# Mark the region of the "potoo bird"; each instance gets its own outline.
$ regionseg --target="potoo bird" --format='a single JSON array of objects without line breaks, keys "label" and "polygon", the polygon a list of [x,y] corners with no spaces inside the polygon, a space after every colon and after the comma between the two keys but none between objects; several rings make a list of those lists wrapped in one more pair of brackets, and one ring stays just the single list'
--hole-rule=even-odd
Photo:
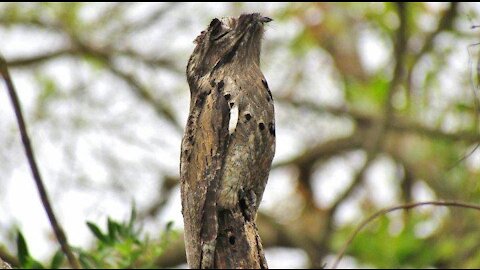
[{"label": "potoo bird", "polygon": [[187,64],[187,78],[191,93],[190,110],[182,143],[180,172],[181,180],[182,210],[185,223],[185,236],[188,265],[193,268],[211,267],[218,227],[218,216],[221,211],[228,211],[237,207],[249,208],[250,218],[254,218],[264,192],[275,150],[275,133],[274,106],[271,92],[260,68],[260,53],[265,23],[271,22],[270,18],[254,13],[212,20],[207,29],[195,39],[196,46]]}]

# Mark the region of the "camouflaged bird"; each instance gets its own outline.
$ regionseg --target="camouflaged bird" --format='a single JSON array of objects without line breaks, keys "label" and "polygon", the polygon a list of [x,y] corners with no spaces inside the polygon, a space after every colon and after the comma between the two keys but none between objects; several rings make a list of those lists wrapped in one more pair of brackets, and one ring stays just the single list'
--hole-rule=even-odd
[{"label": "camouflaged bird", "polygon": [[185,237],[188,263],[191,268],[201,268],[212,267],[218,228],[218,212],[226,210],[230,210],[236,207],[250,208],[250,219],[254,218],[264,192],[275,150],[275,128],[273,99],[267,83],[260,69],[260,53],[265,23],[270,22],[270,18],[254,13],[219,19],[213,19],[207,29],[195,39],[196,46],[187,65],[187,77],[191,94],[190,111],[182,144],[180,171],[181,181],[182,211],[185,223]]}]

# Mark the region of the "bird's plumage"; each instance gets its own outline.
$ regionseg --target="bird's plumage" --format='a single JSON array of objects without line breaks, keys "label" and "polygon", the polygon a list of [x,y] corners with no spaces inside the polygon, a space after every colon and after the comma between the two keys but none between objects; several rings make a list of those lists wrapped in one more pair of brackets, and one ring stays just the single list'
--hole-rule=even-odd
[{"label": "bird's plumage", "polygon": [[[189,61],[187,68],[187,76],[191,93],[190,111],[182,144],[180,176],[181,176],[182,211],[185,221],[185,236],[187,240],[187,260],[191,267],[204,267],[210,265],[215,251],[215,241],[218,228],[217,212],[240,207],[240,200],[254,200],[254,212],[256,212],[263,195],[275,149],[275,129],[273,99],[265,79],[260,69],[260,48],[264,23],[271,19],[255,14],[248,14],[235,18],[213,19],[207,30],[202,32],[195,41],[197,45]],[[252,193],[253,198],[246,198]]]}]

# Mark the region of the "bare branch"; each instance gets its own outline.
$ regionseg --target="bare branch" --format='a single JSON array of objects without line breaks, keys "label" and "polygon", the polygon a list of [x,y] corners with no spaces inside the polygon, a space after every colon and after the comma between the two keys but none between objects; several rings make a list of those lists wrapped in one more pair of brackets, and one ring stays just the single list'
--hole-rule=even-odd
[{"label": "bare branch", "polygon": [[26,57],[14,59],[8,62],[8,66],[11,68],[20,68],[29,66],[43,63],[47,61],[55,59],[66,55],[73,54],[74,50],[70,48],[65,48],[59,50],[38,55],[29,57]]},{"label": "bare branch", "polygon": [[[438,129],[426,126],[423,124],[412,121],[412,120],[397,117],[387,122],[387,127],[389,131],[402,132],[414,134],[449,141],[462,141],[470,143],[480,142],[480,135],[476,132],[467,132],[463,131],[448,133]],[[299,101],[277,96],[275,101],[296,107],[310,110],[322,114],[329,114],[340,117],[345,117],[350,118],[355,121],[358,126],[368,128],[382,120],[380,117],[344,107],[320,105],[310,101],[303,100]]]},{"label": "bare branch", "polygon": [[362,143],[362,136],[358,133],[353,133],[355,134],[342,138],[338,138],[327,141],[312,147],[300,155],[289,160],[278,162],[273,165],[272,168],[273,169],[290,165],[295,164],[300,166],[313,163],[321,159],[330,157],[340,153],[361,147]]},{"label": "bare branch", "polygon": [[10,76],[6,62],[0,54],[0,72],[5,82],[15,113],[25,151],[31,170],[34,179],[43,205],[49,219],[50,223],[62,250],[67,257],[72,268],[80,269],[80,265],[70,249],[66,236],[61,226],[58,222],[48,198],[47,192],[40,174],[34,155],[33,149],[27,132],[27,128],[22,114],[21,107],[13,82]]},{"label": "bare branch", "polygon": [[112,55],[120,55],[129,57],[140,61],[148,65],[158,67],[171,67],[174,71],[179,72],[175,65],[167,59],[158,58],[156,59],[150,59],[130,50],[117,50],[113,49],[109,50],[86,45],[76,40],[76,44],[70,48],[64,48],[57,51],[42,54],[35,56],[16,59],[9,61],[8,65],[19,68],[39,64],[65,56],[75,56],[79,54],[86,55],[94,57],[104,63],[110,72],[128,84],[137,96],[152,106],[158,114],[163,116],[174,126],[177,131],[181,132],[183,128],[178,122],[173,112],[166,102],[156,99],[147,88],[138,81],[133,74],[128,73],[116,67],[114,63]]},{"label": "bare branch", "polygon": [[107,61],[108,68],[112,73],[125,81],[135,92],[141,99],[152,105],[157,113],[164,116],[169,122],[173,124],[177,131],[181,132],[183,129],[176,119],[174,114],[167,104],[167,103],[154,98],[150,91],[144,86],[138,82],[134,76],[117,68],[113,63]]},{"label": "bare branch", "polygon": [[414,70],[416,65],[419,61],[427,52],[431,50],[434,44],[434,41],[441,32],[447,31],[452,29],[454,20],[458,12],[458,2],[452,2],[439,21],[437,28],[426,37],[422,47],[413,57],[412,64],[408,71],[407,79],[410,90],[413,83],[413,76]]},{"label": "bare branch", "polygon": [[58,50],[27,57],[22,57],[10,60],[7,65],[11,68],[22,68],[29,67],[33,65],[37,65],[66,56],[78,56],[79,54],[88,55],[95,53],[94,57],[105,56],[111,58],[114,56],[122,56],[130,58],[131,60],[138,61],[153,68],[164,68],[178,73],[182,72],[181,68],[173,61],[171,59],[158,57],[156,58],[152,58],[129,49],[105,48],[96,48],[88,47],[88,51],[78,49],[72,46],[59,49]]},{"label": "bare branch", "polygon": [[453,26],[454,20],[458,12],[458,2],[451,2],[449,8],[445,11],[438,24],[436,29],[427,36],[423,45],[419,52],[415,55],[413,63],[415,63],[427,52],[432,49],[435,40],[438,35],[444,31],[452,30]]}]

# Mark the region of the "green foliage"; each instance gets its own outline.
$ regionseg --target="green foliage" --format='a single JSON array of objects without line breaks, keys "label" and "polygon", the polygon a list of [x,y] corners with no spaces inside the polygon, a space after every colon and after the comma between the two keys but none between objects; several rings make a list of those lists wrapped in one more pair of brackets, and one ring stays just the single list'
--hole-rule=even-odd
[{"label": "green foliage", "polygon": [[133,208],[129,220],[125,222],[119,222],[110,218],[107,219],[107,229],[104,233],[96,224],[87,221],[87,225],[95,238],[95,249],[87,251],[77,249],[80,262],[84,268],[145,268],[154,267],[155,259],[160,256],[172,237],[176,237],[178,233],[172,230],[170,222],[162,233],[160,239],[156,241],[150,240],[148,236],[143,236],[140,229],[136,226],[136,212]]},{"label": "green foliage", "polygon": [[[307,127],[319,142],[333,134],[330,130],[352,130],[362,138],[362,146],[329,155],[320,153],[314,163],[319,165],[351,151],[368,152],[376,127],[374,120],[383,118],[395,64],[398,60],[394,53],[400,21],[397,3],[291,3],[267,6],[243,3],[225,4],[223,9],[204,10],[200,3],[192,16],[182,16],[186,9],[180,4],[166,13],[151,12],[155,17],[140,17],[142,9],[158,11],[159,5],[140,7],[132,3],[101,4],[96,6],[86,3],[4,3],[0,5],[0,27],[7,40],[11,30],[38,37],[38,51],[24,54],[23,49],[5,48],[6,57],[11,51],[13,60],[66,51],[57,56],[11,69],[26,75],[31,75],[32,87],[22,87],[20,95],[33,96],[26,103],[27,121],[44,121],[51,134],[61,134],[65,160],[75,165],[76,181],[90,184],[91,176],[82,172],[84,157],[77,157],[76,142],[84,131],[105,131],[108,138],[126,140],[131,144],[152,146],[156,140],[148,141],[142,132],[127,132],[154,123],[135,114],[146,109],[139,104],[134,110],[120,109],[126,104],[136,104],[108,98],[121,91],[131,91],[129,96],[142,99],[158,113],[159,120],[166,121],[170,108],[184,108],[180,100],[187,102],[188,91],[183,68],[193,47],[191,43],[200,27],[204,27],[214,17],[255,11],[251,7],[275,19],[267,28],[262,59],[281,54],[281,62],[262,66],[274,93],[278,98],[278,127],[294,139],[298,131],[291,127]],[[476,4],[460,3],[451,27],[437,25],[451,4],[409,3],[406,10],[407,39],[400,85],[393,97],[393,117],[388,122],[399,124],[397,129],[389,127],[378,154],[392,159],[396,169],[391,178],[395,180],[392,190],[399,200],[418,200],[416,185],[421,182],[433,199],[467,201],[480,204],[480,171],[476,155],[466,161],[458,162],[479,140],[467,138],[478,134],[478,112],[472,91],[479,79],[476,71],[480,46],[466,46],[480,42],[479,30],[469,28],[480,23]],[[364,229],[346,251],[358,264],[384,268],[427,267],[448,268],[457,267],[480,268],[480,238],[478,213],[463,211],[450,211],[441,218],[441,225],[428,236],[417,235],[421,224],[439,220],[412,211],[406,217],[393,215],[379,219]],[[145,268],[155,266],[154,262],[177,235],[170,224],[151,238],[140,229],[136,214],[134,210],[127,221],[118,221],[109,217],[103,223],[85,222],[93,240],[90,248],[75,248],[75,253],[84,268]],[[33,258],[22,232],[17,232],[9,241],[16,242],[16,254],[21,268],[53,268],[68,267],[64,254],[58,250],[49,260]],[[285,227],[289,234],[299,225],[312,223],[303,217],[328,212],[324,205],[306,201],[317,196],[303,196],[303,184],[292,190],[298,205],[317,206],[295,209],[291,213],[302,213],[297,220],[280,210],[273,209],[272,223],[279,222],[273,217],[293,218]],[[128,171],[119,170],[125,162],[123,157],[106,151],[112,161],[104,164],[112,181],[132,175],[137,171],[151,170],[150,164],[158,159],[140,158]],[[304,249],[311,259],[319,252],[319,238],[324,231],[302,230],[292,244]],[[330,254],[335,253],[357,224],[353,221],[340,230],[331,231],[333,242],[326,243]],[[300,177],[291,182],[318,179],[312,176],[325,167],[316,165],[308,172],[291,162],[292,170],[298,170]],[[341,98],[330,105],[348,112],[339,116],[320,100],[331,89]],[[309,106],[288,106],[288,101],[303,96],[316,97],[317,92],[323,94],[309,102]],[[359,215],[366,216],[381,205],[372,204],[373,193],[358,202],[367,205]],[[350,124],[328,127],[328,132],[314,129],[317,119]],[[11,147],[11,139],[3,138],[5,160],[18,149]],[[304,117],[304,112],[316,104],[329,115],[309,111],[315,117]],[[317,148],[309,143],[310,139],[298,137],[298,142],[308,150]],[[332,71],[331,81],[324,85],[323,76],[314,77],[326,70]],[[63,69],[56,69],[63,64],[73,75],[63,82]],[[319,66],[310,64],[310,55],[321,55]],[[53,44],[43,44],[42,35],[53,37]],[[67,118],[63,114],[65,106],[71,106]],[[55,166],[61,168],[71,173],[70,166]],[[315,183],[306,182],[305,187],[316,187]],[[370,68],[366,65],[371,59],[374,65]],[[150,95],[141,88],[153,90]],[[365,192],[365,185],[356,188]],[[312,244],[301,242],[310,238]],[[335,176],[324,181],[335,181]],[[133,88],[132,81],[139,84]],[[283,203],[291,198],[282,198]],[[425,43],[432,37],[430,45]]]},{"label": "green foliage", "polygon": [[37,102],[35,110],[35,116],[37,120],[43,120],[48,118],[48,107],[49,103],[53,101],[60,96],[60,92],[57,83],[54,78],[38,73],[40,74],[36,74],[36,79],[39,83],[39,91],[37,95]]},{"label": "green foliage", "polygon": [[23,235],[19,230],[17,233],[17,255],[20,265],[21,268],[28,269],[45,269],[45,267],[39,262],[32,257],[29,252],[27,243]]},{"label": "green foliage", "polygon": [[[418,215],[408,215],[407,220],[400,232],[392,233],[391,226],[393,221],[388,217],[384,216],[380,218],[359,234],[352,243],[349,248],[349,253],[365,263],[381,268],[414,267],[412,268],[426,267],[434,264],[438,259],[439,252],[437,252],[436,247],[431,247],[428,241],[417,236],[416,228],[419,223],[426,218]],[[345,239],[351,234],[352,227],[344,229],[339,235],[337,244],[344,243]]]},{"label": "green foliage", "polygon": [[300,57],[306,55],[315,45],[313,38],[310,33],[306,31],[302,31],[293,39],[290,45],[290,49],[293,54]]},{"label": "green foliage", "polygon": [[50,269],[59,269],[63,263],[65,258],[65,257],[62,251],[60,250],[59,249],[54,255],[50,263]]},{"label": "green foliage", "polygon": [[381,111],[385,102],[389,88],[390,80],[384,74],[380,74],[371,79],[368,83],[360,83],[356,81],[348,82],[346,89],[346,96],[347,100],[356,107],[361,109],[365,111],[369,111],[372,113]]},{"label": "green foliage", "polygon": [[[131,215],[128,221],[122,222],[107,218],[107,229],[104,233],[97,224],[90,222],[86,223],[95,239],[93,249],[73,248],[83,268],[89,269],[94,268],[151,268],[155,267],[155,259],[161,255],[172,239],[178,238],[178,232],[172,229],[173,222],[169,222],[160,234],[160,238],[153,240],[143,233],[136,221],[136,211],[132,208]],[[58,250],[53,256],[48,264],[41,263],[30,255],[27,243],[22,233],[18,230],[17,235],[17,257],[20,263],[19,267],[26,269],[58,269],[65,265],[65,257],[62,251]]]}]

